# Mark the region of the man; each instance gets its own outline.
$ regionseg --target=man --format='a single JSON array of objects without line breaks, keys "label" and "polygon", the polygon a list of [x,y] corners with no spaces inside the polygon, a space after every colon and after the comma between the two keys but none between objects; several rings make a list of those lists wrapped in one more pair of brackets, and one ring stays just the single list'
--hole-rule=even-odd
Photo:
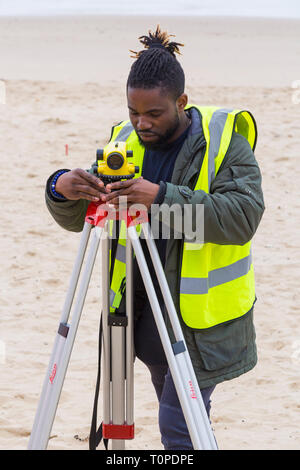
[{"label": "man", "polygon": [[[264,209],[260,171],[253,153],[256,141],[256,128],[254,120],[249,112],[188,105],[188,99],[184,91],[184,73],[175,55],[182,44],[169,41],[169,36],[158,28],[156,32],[140,38],[146,49],[137,53],[127,81],[127,97],[130,121],[124,121],[113,128],[111,140],[126,141],[141,169],[141,173],[133,180],[112,183],[106,186],[91,173],[81,169],[71,170],[58,170],[47,181],[46,196],[47,207],[56,221],[68,231],[82,231],[88,201],[101,201],[118,206],[120,196],[126,196],[128,204],[144,204],[149,211],[156,205],[189,207],[194,220],[197,206],[204,205],[204,243],[193,240],[188,232],[180,239],[173,237],[169,240],[158,238],[156,242],[202,394],[208,415],[210,410],[210,397],[217,383],[236,377],[252,369],[257,361],[253,315],[253,306],[256,299],[251,251],[251,240],[260,222]],[[192,449],[192,445],[151,311],[140,274],[135,265],[135,350],[137,357],[147,365],[159,400],[159,422],[163,445],[166,450]],[[112,272],[111,292],[120,292],[123,275]],[[123,298],[119,295],[112,298],[112,308],[119,312],[123,307]],[[147,256],[159,298],[163,302],[148,254]]]}]

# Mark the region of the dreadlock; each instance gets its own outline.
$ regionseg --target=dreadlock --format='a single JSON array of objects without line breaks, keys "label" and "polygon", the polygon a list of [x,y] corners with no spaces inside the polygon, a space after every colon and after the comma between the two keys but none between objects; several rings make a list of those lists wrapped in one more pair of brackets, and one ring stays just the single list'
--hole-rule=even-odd
[{"label": "dreadlock", "polygon": [[179,46],[184,45],[176,42],[170,42],[170,35],[166,32],[162,32],[158,24],[155,34],[149,31],[149,35],[139,37],[140,42],[144,45],[145,49],[138,52],[130,51],[133,55],[132,57],[136,59],[131,68],[127,82],[127,87],[149,89],[157,87],[162,87],[172,95],[176,99],[184,92],[185,78],[183,70],[180,64],[177,60],[175,53],[180,54]]}]

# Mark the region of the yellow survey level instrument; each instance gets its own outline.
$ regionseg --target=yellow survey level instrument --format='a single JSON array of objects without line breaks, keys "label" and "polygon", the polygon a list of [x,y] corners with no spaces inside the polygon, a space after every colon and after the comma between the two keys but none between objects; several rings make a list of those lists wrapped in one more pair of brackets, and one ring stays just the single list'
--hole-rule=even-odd
[{"label": "yellow survey level instrument", "polygon": [[133,157],[133,153],[131,150],[127,150],[127,146],[126,142],[120,142],[116,141],[110,143],[102,149],[97,150],[97,163],[93,165],[94,171],[95,174],[106,183],[116,181],[123,179],[129,179],[133,178],[135,174],[139,172],[139,168],[126,159]]}]

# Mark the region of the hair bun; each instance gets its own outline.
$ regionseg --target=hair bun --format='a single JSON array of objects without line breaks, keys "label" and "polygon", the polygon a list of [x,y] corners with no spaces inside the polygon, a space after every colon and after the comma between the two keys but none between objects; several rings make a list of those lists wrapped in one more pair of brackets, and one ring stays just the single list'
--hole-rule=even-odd
[{"label": "hair bun", "polygon": [[[169,34],[166,32],[161,31],[159,24],[154,34],[149,29],[148,36],[143,36],[139,37],[140,42],[144,45],[145,49],[151,49],[158,48],[163,49],[168,52],[175,58],[175,53],[180,54],[179,46],[184,46],[183,44],[175,42],[170,42],[170,37],[174,37],[174,35]],[[140,56],[146,50],[143,50],[139,52],[129,51],[135,54],[132,58],[139,58]]]},{"label": "hair bun", "polygon": [[150,48],[148,49],[159,48],[166,49],[166,48],[163,44],[159,43],[150,43],[148,47]]}]

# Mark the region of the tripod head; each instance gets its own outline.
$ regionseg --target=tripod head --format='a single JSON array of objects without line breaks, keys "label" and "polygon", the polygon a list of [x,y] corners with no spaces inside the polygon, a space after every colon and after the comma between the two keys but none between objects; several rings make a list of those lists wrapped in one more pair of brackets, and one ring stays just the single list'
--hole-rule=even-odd
[{"label": "tripod head", "polygon": [[94,174],[100,178],[104,183],[105,185],[112,182],[133,178],[135,174],[139,172],[139,168],[132,163],[129,163],[127,159],[133,157],[133,153],[131,150],[127,150],[127,146],[126,142],[122,142],[114,141],[116,142],[111,142],[102,149],[98,149],[96,155],[96,163],[92,166]]}]

